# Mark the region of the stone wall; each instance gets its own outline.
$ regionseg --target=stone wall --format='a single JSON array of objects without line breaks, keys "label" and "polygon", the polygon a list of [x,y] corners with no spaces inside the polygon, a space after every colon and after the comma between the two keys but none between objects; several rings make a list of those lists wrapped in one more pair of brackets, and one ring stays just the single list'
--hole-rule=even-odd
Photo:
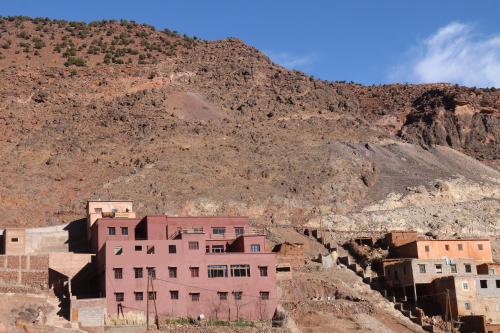
[{"label": "stone wall", "polygon": [[3,292],[36,291],[48,289],[48,271],[49,259],[48,255],[33,256],[17,255],[0,255],[0,291]]}]

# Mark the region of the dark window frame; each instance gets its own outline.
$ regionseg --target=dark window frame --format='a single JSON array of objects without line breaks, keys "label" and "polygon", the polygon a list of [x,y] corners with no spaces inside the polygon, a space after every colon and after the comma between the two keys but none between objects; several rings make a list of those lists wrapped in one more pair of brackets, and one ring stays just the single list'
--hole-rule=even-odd
[{"label": "dark window frame", "polygon": [[113,236],[116,235],[116,228],[114,227],[108,227],[108,234],[109,236]]},{"label": "dark window frame", "polygon": [[190,267],[189,270],[190,268],[190,273],[191,277],[196,278],[200,277],[199,276],[199,267]]},{"label": "dark window frame", "polygon": [[200,300],[200,296],[201,296],[199,292],[194,292],[196,293],[189,293],[192,302],[199,302]]},{"label": "dark window frame", "polygon": [[135,279],[143,278],[143,268],[141,267],[135,267],[133,268],[134,270],[134,275]]},{"label": "dark window frame", "polygon": [[168,269],[168,274],[169,278],[177,278],[177,267],[175,266],[169,266]]},{"label": "dark window frame", "polygon": [[176,251],[176,245],[174,244],[169,244],[168,247],[168,253],[170,254],[174,254],[178,253]]},{"label": "dark window frame", "polygon": [[134,292],[134,296],[136,301],[142,301],[144,300],[143,293],[144,292]]},{"label": "dark window frame", "polygon": [[171,290],[169,291],[170,295],[170,299],[174,300],[178,300],[179,298],[179,290]]},{"label": "dark window frame", "polygon": [[114,278],[117,279],[123,279],[123,268],[113,268],[114,274]]},{"label": "dark window frame", "polygon": [[115,294],[115,301],[118,302],[123,302],[124,300],[124,293],[122,292],[117,292],[113,293]]}]

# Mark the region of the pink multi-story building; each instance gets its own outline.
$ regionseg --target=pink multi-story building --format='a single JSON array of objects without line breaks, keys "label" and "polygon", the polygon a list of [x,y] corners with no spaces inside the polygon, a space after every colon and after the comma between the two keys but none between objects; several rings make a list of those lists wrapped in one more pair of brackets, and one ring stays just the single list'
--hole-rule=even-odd
[{"label": "pink multi-story building", "polygon": [[[96,253],[101,294],[106,298],[108,314],[117,313],[119,308],[126,312],[146,312],[147,300],[155,300],[157,313],[176,317],[197,317],[202,314],[207,318],[232,320],[243,319],[256,320],[271,319],[275,311],[277,303],[275,265],[275,254],[265,248],[265,233],[250,228],[247,217],[187,217],[147,216],[141,219],[135,218],[100,218],[90,228],[92,250]],[[148,275],[152,276],[153,288],[148,289]],[[154,305],[150,302],[150,312]]]}]

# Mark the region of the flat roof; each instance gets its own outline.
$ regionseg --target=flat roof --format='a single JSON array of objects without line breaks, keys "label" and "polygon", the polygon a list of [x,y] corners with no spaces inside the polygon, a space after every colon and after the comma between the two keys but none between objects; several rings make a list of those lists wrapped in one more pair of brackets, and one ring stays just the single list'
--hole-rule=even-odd
[{"label": "flat roof", "polygon": [[131,200],[87,200],[87,203],[92,202],[134,202]]}]

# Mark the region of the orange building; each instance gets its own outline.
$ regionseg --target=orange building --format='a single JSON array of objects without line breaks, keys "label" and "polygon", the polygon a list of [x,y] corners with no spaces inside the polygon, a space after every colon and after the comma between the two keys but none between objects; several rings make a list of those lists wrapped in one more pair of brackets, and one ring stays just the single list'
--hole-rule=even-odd
[{"label": "orange building", "polygon": [[470,259],[482,262],[492,262],[493,260],[490,241],[487,239],[446,239],[442,240],[417,240],[407,244],[398,247],[394,249],[394,256],[398,258],[436,259],[450,258],[463,259]]}]

